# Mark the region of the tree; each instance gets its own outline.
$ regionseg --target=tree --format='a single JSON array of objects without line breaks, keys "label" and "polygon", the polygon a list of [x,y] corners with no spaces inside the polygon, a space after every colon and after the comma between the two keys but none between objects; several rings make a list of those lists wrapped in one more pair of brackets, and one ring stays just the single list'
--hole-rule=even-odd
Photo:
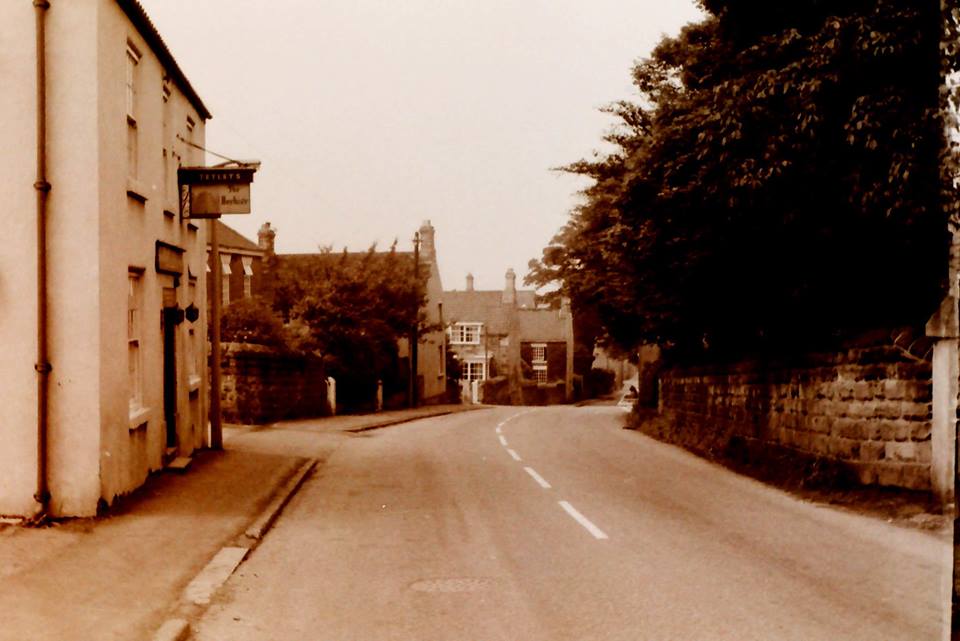
[{"label": "tree", "polygon": [[531,271],[532,282],[561,279],[563,290],[582,306],[595,309],[609,340],[624,347],[651,341],[686,352],[737,353],[752,350],[789,350],[823,346],[869,327],[922,324],[942,296],[947,239],[939,170],[944,128],[938,107],[940,79],[938,2],[898,0],[799,1],[786,5],[749,0],[703,0],[710,17],[661,42],[649,58],[636,65],[633,79],[643,98],[638,106],[619,102],[608,109],[620,123],[606,138],[615,151],[562,168],[592,179],[583,201]]},{"label": "tree", "polygon": [[274,308],[290,323],[304,327],[304,348],[322,357],[329,374],[338,380],[338,389],[345,395],[342,400],[346,405],[364,403],[373,398],[377,380],[383,380],[386,391],[404,389],[407,375],[398,360],[398,340],[407,337],[414,323],[420,324],[421,332],[428,330],[422,311],[425,300],[425,269],[415,277],[412,254],[397,253],[395,242],[388,252],[377,252],[374,245],[365,253],[335,253],[329,248],[323,248],[319,254],[282,257],[274,262],[275,286]]}]

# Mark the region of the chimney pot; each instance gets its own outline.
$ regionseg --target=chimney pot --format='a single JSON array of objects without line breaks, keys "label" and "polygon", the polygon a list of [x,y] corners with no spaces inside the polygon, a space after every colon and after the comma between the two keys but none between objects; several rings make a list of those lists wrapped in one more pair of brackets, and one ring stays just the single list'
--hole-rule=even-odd
[{"label": "chimney pot", "polygon": [[502,297],[502,304],[516,305],[516,276],[514,270],[511,268],[507,270],[505,277],[505,286]]},{"label": "chimney pot", "polygon": [[258,232],[258,246],[268,254],[274,254],[274,245],[276,233],[276,229],[272,228],[270,222],[265,222],[260,228]]}]

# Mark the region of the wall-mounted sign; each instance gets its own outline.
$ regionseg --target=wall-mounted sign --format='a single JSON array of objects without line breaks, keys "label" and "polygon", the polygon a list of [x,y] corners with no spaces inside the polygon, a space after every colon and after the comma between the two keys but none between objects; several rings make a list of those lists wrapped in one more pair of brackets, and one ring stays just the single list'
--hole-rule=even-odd
[{"label": "wall-mounted sign", "polygon": [[183,274],[183,259],[184,249],[158,240],[156,240],[156,259],[155,267],[157,273],[169,274],[177,276]]},{"label": "wall-mounted sign", "polygon": [[237,167],[187,167],[178,169],[178,177],[181,187],[185,191],[183,200],[182,213],[185,218],[215,218],[225,214],[243,214],[251,212],[250,184],[257,166],[241,166]]}]

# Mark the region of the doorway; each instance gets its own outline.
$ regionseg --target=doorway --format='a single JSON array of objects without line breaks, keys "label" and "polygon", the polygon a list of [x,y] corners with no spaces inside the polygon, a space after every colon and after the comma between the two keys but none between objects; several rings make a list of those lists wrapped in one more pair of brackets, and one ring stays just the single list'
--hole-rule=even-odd
[{"label": "doorway", "polygon": [[[170,307],[168,303],[169,295],[165,287],[161,322],[163,350],[163,400],[164,418],[166,429],[166,449],[176,448],[178,444],[177,429],[177,376],[176,359],[177,349],[176,341],[177,327],[183,320],[183,311],[175,303]],[[175,302],[175,289],[171,288],[168,290],[173,293]]]}]

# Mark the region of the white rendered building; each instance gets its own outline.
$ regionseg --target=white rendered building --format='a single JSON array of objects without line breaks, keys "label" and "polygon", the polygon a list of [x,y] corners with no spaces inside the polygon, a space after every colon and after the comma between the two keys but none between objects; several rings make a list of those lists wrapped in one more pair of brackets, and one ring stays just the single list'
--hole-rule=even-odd
[{"label": "white rendered building", "polygon": [[4,206],[5,239],[0,263],[0,515],[29,517],[43,511],[54,516],[85,516],[140,486],[150,473],[206,444],[207,408],[205,270],[205,225],[180,218],[176,167],[202,164],[202,153],[185,140],[202,147],[208,112],[136,0],[4,0],[0,5],[0,59],[3,69],[4,100],[0,100],[0,201]]}]

